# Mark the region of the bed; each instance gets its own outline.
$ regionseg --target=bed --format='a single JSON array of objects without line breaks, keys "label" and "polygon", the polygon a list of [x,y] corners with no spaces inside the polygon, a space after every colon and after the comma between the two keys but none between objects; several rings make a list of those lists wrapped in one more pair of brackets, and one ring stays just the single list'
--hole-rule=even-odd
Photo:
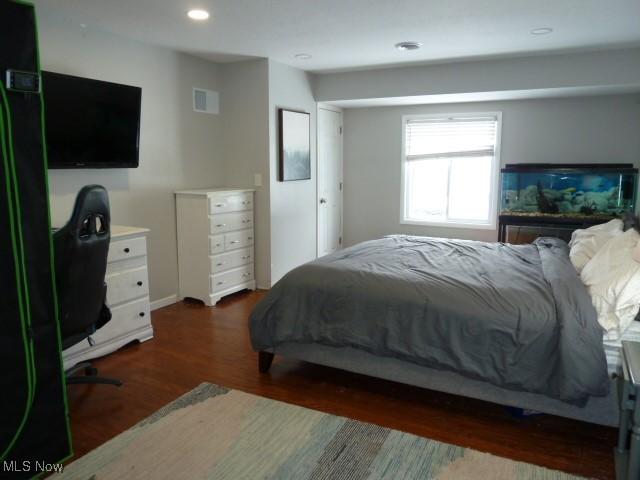
[{"label": "bed", "polygon": [[365,242],[304,265],[286,274],[257,305],[250,317],[251,342],[259,354],[260,371],[267,371],[274,354],[436,390],[605,425],[616,425],[618,418],[617,394],[603,345],[603,333],[588,293],[570,261],[568,245],[560,239],[542,238],[527,246],[395,235]]}]

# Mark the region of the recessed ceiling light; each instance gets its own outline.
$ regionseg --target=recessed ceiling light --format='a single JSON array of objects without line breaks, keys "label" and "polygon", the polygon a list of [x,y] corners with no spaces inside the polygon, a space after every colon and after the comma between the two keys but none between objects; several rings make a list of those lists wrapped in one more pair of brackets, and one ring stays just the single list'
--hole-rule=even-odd
[{"label": "recessed ceiling light", "polygon": [[299,53],[294,56],[294,58],[301,60],[308,60],[312,58],[312,55],[304,53]]},{"label": "recessed ceiling light", "polygon": [[202,21],[207,20],[210,16],[209,12],[205,10],[199,9],[193,9],[187,12],[188,17],[194,20]]},{"label": "recessed ceiling light", "polygon": [[405,41],[406,42],[401,42],[396,44],[395,46],[398,50],[405,51],[417,50],[417,49],[421,48],[422,44],[423,43],[419,42]]},{"label": "recessed ceiling light", "polygon": [[531,30],[530,33],[533,35],[544,35],[549,34],[553,32],[553,28],[548,27],[545,27],[541,28],[536,28]]}]

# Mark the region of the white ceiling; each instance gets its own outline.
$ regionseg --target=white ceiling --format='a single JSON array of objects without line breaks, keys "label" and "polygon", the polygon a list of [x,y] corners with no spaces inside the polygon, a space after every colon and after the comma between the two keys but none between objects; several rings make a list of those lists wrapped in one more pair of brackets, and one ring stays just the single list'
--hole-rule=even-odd
[{"label": "white ceiling", "polygon": [[[412,62],[428,62],[500,56],[516,56],[544,52],[599,49],[640,45],[640,0],[233,0],[35,0],[41,22],[50,15],[62,17],[75,24],[124,36],[129,38],[194,54],[220,62],[233,61],[248,57],[266,57],[313,72],[355,69]],[[190,8],[206,8],[213,14],[208,22],[196,23],[184,15]],[[399,41],[418,41],[424,44],[422,49],[412,52],[400,52],[393,47]],[[554,33],[542,36],[530,35],[530,29],[552,26]],[[298,60],[293,57],[300,52],[313,55],[311,60]]]}]

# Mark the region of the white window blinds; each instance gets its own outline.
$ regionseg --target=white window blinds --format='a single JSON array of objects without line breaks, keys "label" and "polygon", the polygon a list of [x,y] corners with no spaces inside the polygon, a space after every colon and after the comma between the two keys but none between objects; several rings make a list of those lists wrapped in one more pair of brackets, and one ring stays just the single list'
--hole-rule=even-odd
[{"label": "white window blinds", "polygon": [[497,123],[497,116],[487,116],[489,117],[461,118],[452,117],[439,119],[418,119],[408,120],[406,126],[406,160],[414,160],[432,158],[494,156],[495,150]]}]

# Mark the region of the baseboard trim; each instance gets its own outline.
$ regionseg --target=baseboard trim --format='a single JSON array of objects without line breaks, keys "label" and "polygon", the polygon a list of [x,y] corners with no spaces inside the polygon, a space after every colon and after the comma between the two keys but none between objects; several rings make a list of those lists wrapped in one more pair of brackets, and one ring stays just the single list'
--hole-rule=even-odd
[{"label": "baseboard trim", "polygon": [[150,307],[152,311],[161,308],[174,304],[178,302],[178,299],[177,294],[176,294],[154,301],[150,302]]}]

